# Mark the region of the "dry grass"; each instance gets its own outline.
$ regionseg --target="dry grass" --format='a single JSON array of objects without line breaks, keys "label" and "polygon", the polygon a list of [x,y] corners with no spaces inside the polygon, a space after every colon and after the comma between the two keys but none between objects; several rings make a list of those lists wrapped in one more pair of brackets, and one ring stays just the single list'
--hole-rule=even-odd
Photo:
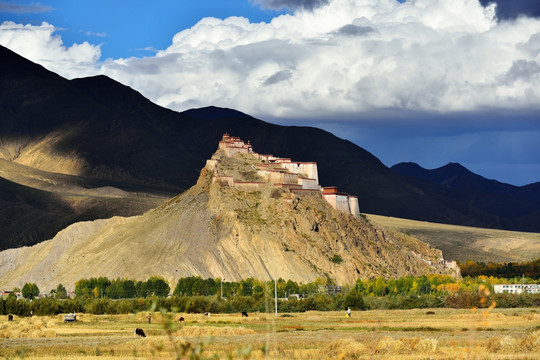
[{"label": "dry grass", "polygon": [[55,327],[55,321],[46,318],[34,317],[35,318],[23,319],[19,319],[18,321],[11,323],[0,323],[0,338],[16,339],[19,338],[52,338],[57,336],[56,330],[51,329]]},{"label": "dry grass", "polygon": [[378,224],[413,236],[441,250],[447,259],[453,259],[463,262],[468,259],[485,262],[492,261],[496,262],[529,261],[537,259],[540,255],[540,234],[469,227],[434,223],[374,215],[367,215],[368,219]]},{"label": "dry grass", "polygon": [[[215,354],[217,358],[252,359],[397,359],[540,359],[540,316],[535,309],[496,309],[486,315],[468,310],[437,309],[435,315],[426,315],[424,310],[375,311],[355,312],[350,320],[341,312],[308,312],[288,317],[274,317],[270,314],[250,314],[249,318],[241,318],[240,314],[212,314],[211,318],[198,314],[176,314],[170,338],[166,333],[161,314],[154,312],[151,325],[145,317],[148,313],[124,315],[101,315],[78,314],[79,321],[74,324],[63,324],[62,316],[48,317],[18,318],[8,323],[6,317],[0,318],[0,357],[14,358],[19,357],[41,359],[63,358],[72,360],[97,358],[101,359],[172,358],[177,349],[186,349],[185,359],[196,352],[207,358]],[[133,337],[134,327],[144,328],[147,338]],[[176,323],[180,315],[186,319],[185,323]]]},{"label": "dry grass", "polygon": [[231,327],[227,326],[223,327],[209,326],[184,326],[173,335],[178,336],[195,336],[199,337],[204,336],[222,336],[239,335],[254,334],[256,331],[242,327]]}]

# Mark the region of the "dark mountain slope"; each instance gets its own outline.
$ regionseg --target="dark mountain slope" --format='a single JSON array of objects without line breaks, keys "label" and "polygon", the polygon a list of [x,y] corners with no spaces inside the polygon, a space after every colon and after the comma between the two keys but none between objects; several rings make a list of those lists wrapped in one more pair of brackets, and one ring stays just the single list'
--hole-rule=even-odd
[{"label": "dark mountain slope", "polygon": [[[114,181],[115,187],[128,191],[134,185],[145,186],[146,191],[180,193],[194,184],[205,161],[215,150],[216,145],[224,132],[250,140],[256,145],[256,152],[290,157],[296,160],[318,162],[321,185],[338,185],[342,190],[358,196],[361,211],[414,219],[487,227],[533,229],[537,216],[529,212],[530,220],[518,224],[440,191],[440,186],[435,184],[422,185],[385,167],[378,159],[363,149],[320,129],[305,127],[287,127],[270,124],[234,110],[211,107],[178,113],[154,104],[132,89],[104,76],[66,80],[0,46],[0,157],[13,162],[48,172],[68,174],[86,179],[100,179],[104,181]],[[32,238],[36,242],[44,239]],[[96,218],[104,216],[96,213]]]},{"label": "dark mountain slope", "polygon": [[430,188],[441,194],[455,199],[471,208],[477,208],[501,218],[501,228],[513,228],[525,230],[540,231],[539,217],[540,201],[540,183],[519,187],[487,179],[470,171],[458,163],[450,163],[437,169],[427,170],[414,163],[400,163],[391,167],[395,172],[407,176],[420,188]]}]

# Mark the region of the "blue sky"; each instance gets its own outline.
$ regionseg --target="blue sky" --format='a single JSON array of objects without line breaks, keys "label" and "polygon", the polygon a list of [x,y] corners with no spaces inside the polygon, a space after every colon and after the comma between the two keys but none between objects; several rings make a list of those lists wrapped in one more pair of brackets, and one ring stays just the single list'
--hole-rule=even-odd
[{"label": "blue sky", "polygon": [[[277,14],[282,13],[287,9],[278,10],[264,9],[245,0],[160,0],[157,6],[148,1],[132,0],[99,1],[91,0],[56,0],[40,2],[30,1],[0,1],[0,12],[1,20],[10,20],[18,23],[38,25],[45,21],[59,28],[58,32],[66,46],[86,41],[96,44],[101,44],[102,58],[125,58],[135,56],[146,56],[152,54],[153,49],[163,49],[170,45],[172,37],[181,30],[192,26],[205,17],[226,18],[232,16],[243,16],[249,18],[252,22],[269,21]],[[9,11],[9,5],[18,6],[20,10]]]},{"label": "blue sky", "polygon": [[0,0],[0,43],[67,78],[104,74],[135,89],[156,103],[177,110],[212,105],[234,108],[264,120],[280,124],[318,126],[367,149],[389,166],[402,161],[414,161],[427,168],[436,168],[450,162],[459,162],[479,175],[518,185],[540,181],[540,6],[539,0],[499,0],[495,7],[490,0],[412,0],[399,2],[392,0],[184,0],[152,2],[144,1],[12,1]]}]

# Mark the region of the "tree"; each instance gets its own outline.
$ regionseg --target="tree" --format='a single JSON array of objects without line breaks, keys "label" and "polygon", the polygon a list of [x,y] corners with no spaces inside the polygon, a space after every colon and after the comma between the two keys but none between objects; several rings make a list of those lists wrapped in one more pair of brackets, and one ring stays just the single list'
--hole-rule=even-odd
[{"label": "tree", "polygon": [[35,283],[26,283],[23,287],[21,292],[22,292],[23,297],[27,299],[33,299],[37,296],[39,295],[39,289]]},{"label": "tree", "polygon": [[380,276],[376,278],[375,283],[373,287],[373,294],[376,296],[382,296],[386,295],[387,291],[387,284],[385,280],[382,276]]},{"label": "tree", "polygon": [[151,277],[147,282],[148,286],[148,290],[149,294],[152,294],[159,297],[165,297],[169,294],[170,290],[170,286],[168,284],[164,279],[157,277]]},{"label": "tree", "polygon": [[67,297],[67,292],[64,286],[61,283],[57,285],[55,297],[59,299],[66,299]]},{"label": "tree", "polygon": [[343,304],[344,308],[350,307],[351,309],[356,310],[363,310],[364,308],[364,304],[362,295],[357,291],[357,290],[353,289],[347,295]]}]

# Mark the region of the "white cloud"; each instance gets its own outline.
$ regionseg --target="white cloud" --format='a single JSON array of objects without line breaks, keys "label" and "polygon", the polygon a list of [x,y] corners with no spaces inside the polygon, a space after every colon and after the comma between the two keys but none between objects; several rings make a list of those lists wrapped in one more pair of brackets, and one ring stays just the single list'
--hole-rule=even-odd
[{"label": "white cloud", "polygon": [[[478,0],[410,0],[402,4],[394,0],[333,0],[327,4],[274,18],[270,23],[252,23],[240,16],[225,19],[205,18],[192,27],[176,34],[171,45],[150,57],[109,60],[98,64],[99,47],[86,43],[65,48],[49,24],[30,28],[35,46],[23,46],[26,56],[67,77],[81,76],[98,70],[136,89],[157,103],[177,110],[210,105],[232,107],[259,117],[320,117],[331,114],[335,116],[391,108],[447,112],[483,109],[487,107],[524,108],[540,106],[540,20],[525,17],[503,22],[496,22],[494,6],[482,7]],[[5,44],[3,29],[0,33],[0,43]],[[54,68],[54,61],[64,64]]]},{"label": "white cloud", "polygon": [[80,44],[74,44],[70,47],[65,47],[59,35],[54,35],[55,31],[60,30],[49,24],[44,22],[39,26],[17,24],[7,21],[0,24],[0,44],[25,57],[30,60],[40,64],[52,71],[69,78],[92,75],[96,73],[98,63],[101,53],[99,45],[92,45],[87,42]]}]

